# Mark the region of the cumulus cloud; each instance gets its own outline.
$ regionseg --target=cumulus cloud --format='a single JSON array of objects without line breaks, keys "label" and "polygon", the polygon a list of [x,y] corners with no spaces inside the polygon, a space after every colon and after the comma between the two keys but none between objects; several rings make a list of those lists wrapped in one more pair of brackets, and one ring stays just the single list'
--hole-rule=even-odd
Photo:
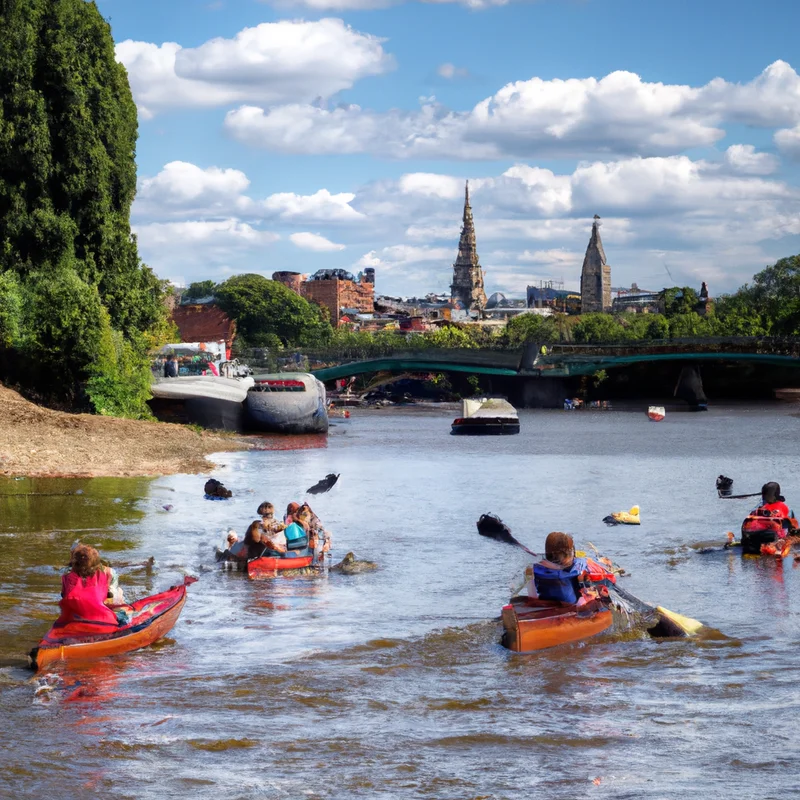
[{"label": "cumulus cloud", "polygon": [[324,252],[337,251],[345,249],[345,245],[335,243],[319,234],[308,232],[293,233],[289,237],[290,241],[299,248],[316,252]]},{"label": "cumulus cloud", "polygon": [[351,104],[329,109],[308,103],[297,102],[271,107],[246,104],[226,114],[225,129],[238,141],[279,152],[321,154],[366,152],[389,158],[424,158],[497,159],[521,157],[585,157],[589,155],[669,155],[694,147],[713,145],[726,134],[721,126],[726,120],[766,127],[800,124],[800,78],[791,66],[779,60],[747,84],[734,84],[718,78],[701,87],[645,81],[632,72],[615,71],[602,78],[539,79],[511,82],[467,111],[452,110],[426,97],[418,109],[377,112]]},{"label": "cumulus cloud", "polygon": [[300,195],[293,193],[281,193],[273,194],[263,201],[262,206],[268,213],[277,215],[282,220],[294,220],[328,222],[356,222],[364,219],[364,215],[350,205],[355,198],[353,193],[343,193],[331,194],[327,189],[322,189],[311,195]]},{"label": "cumulus cloud", "polygon": [[311,102],[318,98],[327,98],[367,76],[380,74],[392,68],[395,62],[382,48],[382,39],[355,31],[338,19],[323,19],[318,21],[284,20],[244,29],[230,39],[219,37],[208,41],[195,48],[185,48],[171,41],[162,44],[127,40],[116,45],[116,58],[126,67],[134,97],[142,117],[146,119],[169,109],[185,107],[209,107],[250,102],[270,104],[297,101]]},{"label": "cumulus cloud", "polygon": [[776,171],[779,165],[779,159],[771,153],[756,152],[755,147],[751,145],[736,144],[729,147],[725,152],[725,163],[731,170],[745,174],[764,175],[770,174]]},{"label": "cumulus cloud", "polygon": [[780,130],[776,132],[774,138],[776,143],[779,148],[787,157],[800,161],[800,123],[793,128]]}]

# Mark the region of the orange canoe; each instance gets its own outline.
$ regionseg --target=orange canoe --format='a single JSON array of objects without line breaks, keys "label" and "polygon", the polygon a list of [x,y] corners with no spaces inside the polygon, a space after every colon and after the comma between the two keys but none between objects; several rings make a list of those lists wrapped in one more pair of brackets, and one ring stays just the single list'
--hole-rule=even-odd
[{"label": "orange canoe", "polygon": [[115,626],[103,623],[74,622],[62,627],[53,627],[30,654],[32,666],[37,671],[55,661],[86,661],[135,650],[149,646],[169,632],[177,621],[186,599],[187,586],[198,579],[186,576],[183,583],[158,594],[144,598],[122,608],[134,610],[131,622],[123,626]]},{"label": "orange canoe", "polygon": [[303,556],[301,557],[263,557],[254,559],[247,562],[247,573],[249,578],[256,579],[263,577],[272,577],[278,572],[284,570],[299,569],[311,566],[313,562],[313,556]]},{"label": "orange canoe", "polygon": [[521,653],[532,652],[562,644],[581,640],[597,634],[609,628],[613,621],[611,610],[600,602],[594,601],[578,609],[577,605],[529,598],[525,598],[522,602],[509,603],[502,608],[502,618],[504,629],[503,644],[510,650]]}]

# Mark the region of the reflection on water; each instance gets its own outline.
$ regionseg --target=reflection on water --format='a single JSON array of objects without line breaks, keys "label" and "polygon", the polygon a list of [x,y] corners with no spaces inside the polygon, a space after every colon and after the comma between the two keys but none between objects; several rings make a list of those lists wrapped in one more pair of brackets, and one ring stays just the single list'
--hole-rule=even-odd
[{"label": "reflection on water", "polygon": [[[790,503],[800,507],[800,481],[795,476],[794,421],[780,407],[715,410],[705,415],[674,415],[655,426],[643,415],[523,412],[521,436],[491,440],[449,436],[449,416],[352,416],[345,435],[331,435],[326,447],[220,454],[214,475],[235,493],[230,501],[203,500],[204,476],[177,476],[153,480],[0,481],[0,610],[4,624],[0,640],[0,757],[5,795],[81,797],[103,792],[125,797],[491,798],[605,796],[655,799],[725,791],[743,797],[792,796],[798,782],[791,757],[796,675],[798,569],[791,560],[743,559],[734,551],[696,552],[697,543],[723,543],[725,530],[737,531],[750,501],[718,501],[713,481],[721,473],[733,476],[741,492],[757,490],[766,479],[779,480]],[[633,594],[700,619],[713,630],[704,639],[657,642],[619,626],[591,640],[528,656],[511,655],[499,646],[499,608],[519,582],[526,555],[477,536],[474,521],[487,510],[500,514],[518,538],[536,550],[549,530],[564,529],[608,552],[631,573],[622,583]],[[185,574],[198,574],[181,618],[168,638],[147,650],[33,676],[16,665],[56,615],[60,568],[77,538],[97,545],[110,560],[137,565],[155,556],[153,572],[134,566],[120,570],[127,594],[138,597],[166,588]],[[330,471],[343,476],[331,493],[308,498],[334,534],[335,560],[350,550],[381,565],[377,572],[250,581],[243,574],[219,570],[212,552],[230,526],[242,534],[263,499],[284,506]],[[640,504],[642,526],[606,528],[605,514]],[[786,430],[763,449],[763,430]]]}]

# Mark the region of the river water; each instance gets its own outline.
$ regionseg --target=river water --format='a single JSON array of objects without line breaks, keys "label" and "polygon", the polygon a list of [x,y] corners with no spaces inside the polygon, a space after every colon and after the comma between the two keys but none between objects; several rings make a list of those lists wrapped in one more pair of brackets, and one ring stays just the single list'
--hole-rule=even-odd
[{"label": "river water", "polygon": [[[0,481],[0,660],[0,796],[4,797],[247,798],[673,798],[715,793],[743,798],[783,798],[800,793],[800,774],[795,766],[800,575],[792,561],[744,559],[730,551],[701,554],[693,547],[737,530],[751,500],[718,500],[713,482],[720,472],[735,478],[734,491],[753,492],[767,479],[779,480],[790,504],[800,505],[797,459],[798,424],[790,406],[715,408],[704,414],[672,414],[656,425],[642,413],[522,411],[519,437],[449,437],[449,415],[413,413],[354,414],[349,423],[334,427],[325,447],[220,454],[214,474],[234,492],[231,501],[204,501],[202,475],[153,479],[11,480]],[[548,530],[572,531],[578,545],[590,541],[630,571],[621,585],[638,596],[700,619],[711,629],[699,639],[659,641],[620,626],[588,641],[522,657],[500,648],[498,615],[530,559],[523,552],[476,536],[475,521],[486,510],[498,513],[521,541],[538,551]],[[134,567],[120,569],[126,594],[140,598],[196,574],[184,612],[168,638],[147,650],[33,677],[15,663],[37,642],[57,613],[60,570],[75,539],[96,545],[111,561],[133,563],[156,557],[153,573]],[[379,570],[352,576],[279,578],[256,582],[217,568],[212,552],[229,526],[242,534],[262,499],[283,507],[328,472],[342,473],[336,488],[311,503],[333,534],[335,561],[350,550],[381,565]],[[642,526],[606,528],[603,516],[639,503]]]}]

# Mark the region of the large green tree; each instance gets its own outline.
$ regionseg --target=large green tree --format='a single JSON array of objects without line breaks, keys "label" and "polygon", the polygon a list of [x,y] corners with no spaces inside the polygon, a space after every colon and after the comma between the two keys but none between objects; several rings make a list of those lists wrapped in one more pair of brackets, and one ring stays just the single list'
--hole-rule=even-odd
[{"label": "large green tree", "polygon": [[320,307],[309,302],[284,285],[257,274],[244,274],[232,277],[216,287],[215,292],[218,304],[236,322],[239,335],[248,345],[259,347],[278,345],[312,345],[325,343],[330,340],[332,330]]},{"label": "large green tree", "polygon": [[[110,28],[93,2],[82,0],[0,0],[0,273],[15,273],[21,282],[20,291],[29,298],[24,307],[20,345],[31,357],[48,357],[62,366],[57,382],[41,386],[42,372],[26,370],[23,377],[39,376],[36,389],[45,394],[71,394],[100,370],[108,370],[108,348],[104,357],[90,337],[107,327],[125,340],[115,351],[144,352],[148,331],[163,323],[165,312],[161,282],[139,260],[136,242],[130,231],[130,209],[136,186],[135,148],[137,135],[137,115],[124,67],[116,62]],[[36,303],[57,299],[51,310],[37,308]],[[78,350],[71,332],[82,328]],[[142,401],[132,405],[143,411]],[[113,380],[105,385],[113,392]]]}]

